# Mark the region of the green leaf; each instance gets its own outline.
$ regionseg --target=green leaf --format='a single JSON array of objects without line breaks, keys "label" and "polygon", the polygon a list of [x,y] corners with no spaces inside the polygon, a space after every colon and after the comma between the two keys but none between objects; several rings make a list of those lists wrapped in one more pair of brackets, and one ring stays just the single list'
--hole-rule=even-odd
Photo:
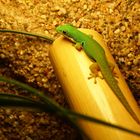
[{"label": "green leaf", "polygon": [[0,106],[11,108],[12,106],[12,108],[14,107],[16,109],[20,109],[24,110],[25,108],[25,110],[36,111],[42,112],[43,111],[47,112],[51,112],[51,108],[47,106],[45,106],[47,105],[38,101],[33,100],[23,96],[17,95],[6,93],[4,93],[0,92]]},{"label": "green leaf", "polygon": [[14,30],[0,29],[0,32],[9,32],[19,34],[24,34],[25,35],[38,37],[44,39],[50,44],[54,43],[52,42],[55,40],[47,36],[41,35],[34,33],[25,32],[21,31]]},{"label": "green leaf", "polygon": [[77,128],[81,131],[83,131],[76,125],[76,121],[80,119],[88,121],[102,125],[117,129],[122,131],[130,133],[134,135],[136,135],[140,137],[140,133],[123,127],[107,122],[106,122],[102,120],[100,120],[96,118],[88,116],[78,113],[71,111],[62,107],[55,102],[51,99],[45,96],[44,93],[43,93],[39,91],[34,88],[27,85],[18,81],[12,79],[8,79],[2,76],[0,76],[0,81],[6,82],[12,84],[14,84],[34,94],[39,97],[40,97],[40,98],[44,103],[46,105],[49,107],[50,107],[51,111],[55,113],[55,114],[59,116],[67,119]]}]

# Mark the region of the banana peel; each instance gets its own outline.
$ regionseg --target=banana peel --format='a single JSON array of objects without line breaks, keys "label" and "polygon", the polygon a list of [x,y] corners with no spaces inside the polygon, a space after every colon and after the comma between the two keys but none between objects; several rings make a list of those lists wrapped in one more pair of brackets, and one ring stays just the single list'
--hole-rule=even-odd
[{"label": "banana peel", "polygon": [[[79,51],[75,49],[72,42],[62,36],[56,39],[50,47],[49,53],[51,61],[57,76],[64,91],[67,100],[70,106],[74,111],[87,115],[118,125],[125,127],[132,130],[140,132],[140,126],[130,115],[107,84],[104,79],[97,78],[97,82],[95,85],[93,77],[92,79],[87,78],[91,72],[89,68],[92,62],[87,56],[83,50]],[[97,124],[89,122],[83,121],[79,121],[79,125],[85,132],[89,137],[92,140],[140,140],[140,138],[131,134],[127,133],[121,131]],[[105,43],[104,42],[102,36],[94,30],[84,29],[79,29],[85,33],[93,36],[93,37],[105,50],[108,61],[112,63],[115,67],[115,72],[119,78],[116,78],[119,86],[127,100],[140,120],[140,110],[131,92],[117,66]]]}]

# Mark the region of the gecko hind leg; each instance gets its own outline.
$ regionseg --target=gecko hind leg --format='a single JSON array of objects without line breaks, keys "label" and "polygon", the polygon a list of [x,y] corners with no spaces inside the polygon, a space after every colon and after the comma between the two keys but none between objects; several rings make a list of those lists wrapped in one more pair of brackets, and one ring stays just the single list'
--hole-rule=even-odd
[{"label": "gecko hind leg", "polygon": [[[91,70],[90,77],[89,75],[88,79],[94,78],[94,82],[96,85],[97,81],[96,78],[98,77],[102,79],[104,79],[103,75],[101,74],[100,69],[97,63],[93,61],[93,63],[94,64],[90,65],[89,69]],[[111,71],[115,78],[119,78],[118,77],[114,70],[115,66],[111,63],[109,63],[109,68],[110,66]],[[117,83],[117,80],[116,81]]]},{"label": "gecko hind leg", "polygon": [[97,81],[96,78],[99,77],[102,79],[103,79],[103,76],[99,74],[100,69],[97,63],[95,62],[94,61],[92,65],[90,65],[89,69],[91,70],[90,77],[89,75],[88,79],[94,78],[94,82],[96,85]]},{"label": "gecko hind leg", "polygon": [[109,66],[113,75],[115,78],[119,78],[117,74],[114,69],[115,69],[115,65],[114,64],[109,62]]}]

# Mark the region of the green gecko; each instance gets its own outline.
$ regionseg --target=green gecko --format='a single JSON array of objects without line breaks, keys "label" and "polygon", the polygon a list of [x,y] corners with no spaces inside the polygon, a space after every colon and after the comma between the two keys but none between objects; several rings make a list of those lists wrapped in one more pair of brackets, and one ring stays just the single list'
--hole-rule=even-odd
[{"label": "green gecko", "polygon": [[134,119],[139,123],[140,123],[140,121],[135,113],[127,101],[120,88],[119,87],[117,82],[113,75],[106,57],[104,49],[102,48],[100,44],[89,35],[86,34],[80,31],[75,27],[69,24],[64,24],[66,25],[61,25],[56,28],[56,31],[62,34],[66,37],[72,39],[76,44],[80,44],[82,48],[87,55],[90,59],[96,61],[100,69],[104,79],[120,101],[129,113],[133,118]]}]

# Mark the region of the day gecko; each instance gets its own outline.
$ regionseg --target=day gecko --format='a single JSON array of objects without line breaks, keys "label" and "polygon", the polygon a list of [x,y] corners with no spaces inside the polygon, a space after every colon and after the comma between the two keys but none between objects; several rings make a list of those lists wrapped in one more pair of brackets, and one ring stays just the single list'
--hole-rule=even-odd
[{"label": "day gecko", "polygon": [[73,39],[75,43],[79,44],[83,47],[82,48],[87,55],[90,59],[96,61],[100,69],[104,79],[120,101],[132,117],[139,123],[140,123],[140,122],[137,116],[129,104],[122,92],[118,85],[118,84],[116,80],[113,75],[106,57],[104,49],[102,48],[100,44],[89,35],[86,34],[80,31],[75,27],[69,24],[64,24],[66,25],[61,25],[56,28],[56,31],[62,34],[66,37]]}]

